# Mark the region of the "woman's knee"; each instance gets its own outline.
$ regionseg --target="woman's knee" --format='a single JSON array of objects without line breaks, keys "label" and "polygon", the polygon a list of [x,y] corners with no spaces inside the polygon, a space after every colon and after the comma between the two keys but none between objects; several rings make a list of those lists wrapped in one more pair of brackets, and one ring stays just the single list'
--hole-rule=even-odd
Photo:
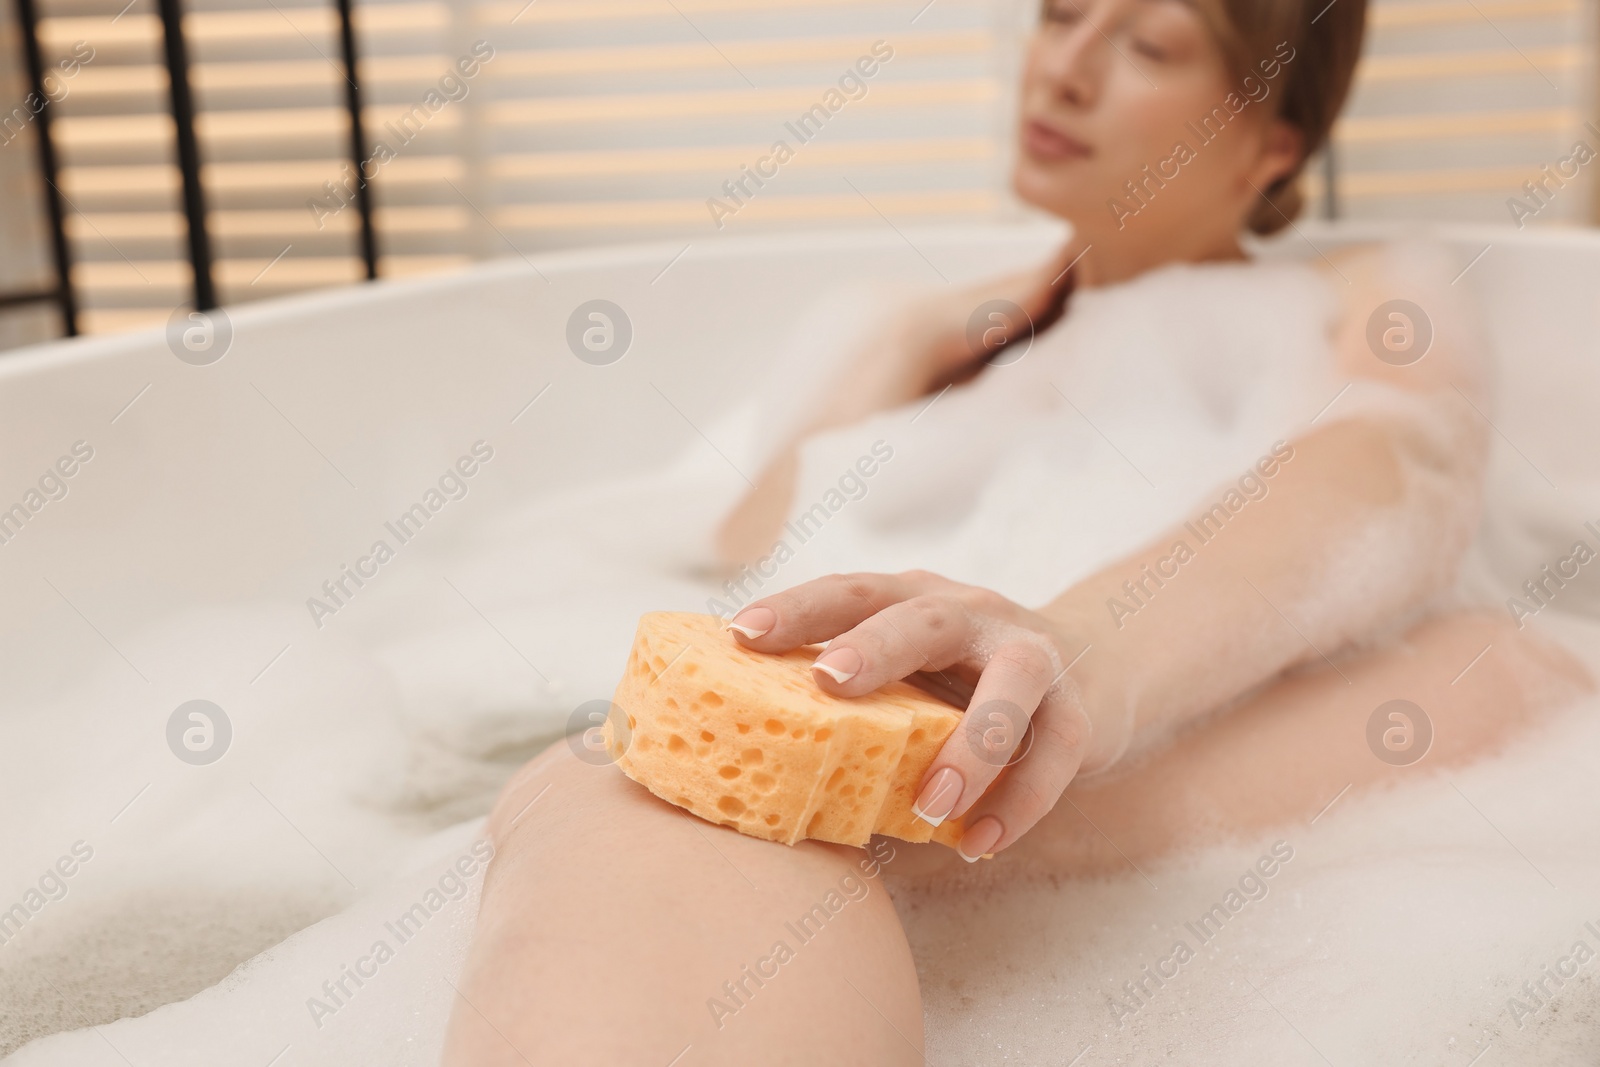
[{"label": "woman's knee", "polygon": [[[1113,868],[1190,843],[1261,828],[1281,817],[1312,817],[1347,786],[1397,781],[1479,759],[1501,748],[1544,713],[1594,690],[1587,669],[1558,643],[1493,611],[1468,610],[1440,614],[1375,648],[1295,673],[1103,778],[1075,783],[1068,793],[1074,804],[1056,812],[1026,839],[1021,854],[1038,853],[1046,863],[1081,870]],[[1106,842],[1102,830],[1116,840],[1115,851]]]},{"label": "woman's knee", "polygon": [[505,846],[511,835],[552,791],[569,799],[574,792],[591,793],[620,783],[608,779],[623,779],[619,771],[609,766],[593,766],[579,759],[565,740],[558,740],[515,772],[502,788],[489,813],[486,831],[497,851]]},{"label": "woman's knee", "polygon": [[1389,655],[1372,680],[1380,687],[1387,686],[1396,698],[1412,698],[1437,721],[1432,723],[1444,757],[1471,756],[1508,734],[1521,723],[1594,690],[1594,682],[1586,667],[1559,643],[1531,628],[1521,628],[1497,611],[1473,609],[1441,615],[1422,623],[1405,636],[1405,655]]}]

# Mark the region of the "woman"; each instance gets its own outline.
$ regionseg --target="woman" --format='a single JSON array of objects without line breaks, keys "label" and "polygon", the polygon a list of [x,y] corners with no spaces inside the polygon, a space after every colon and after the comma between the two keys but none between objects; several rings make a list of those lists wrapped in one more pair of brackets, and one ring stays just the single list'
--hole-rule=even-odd
[{"label": "woman", "polygon": [[[531,763],[508,785],[488,824],[497,849],[452,1020],[447,1063],[918,1063],[923,1055],[917,972],[879,874],[909,883],[943,879],[972,893],[986,880],[1129,869],[1177,847],[1313,816],[1346,788],[1397,773],[1380,750],[1430,727],[1433,766],[1469,760],[1588,679],[1571,658],[1520,633],[1499,615],[1440,610],[1476,524],[1488,439],[1471,328],[1439,279],[1394,250],[1365,249],[1310,267],[1334,314],[1294,328],[1315,339],[1338,418],[1311,418],[1291,440],[1261,442],[1262,460],[1243,475],[1271,488],[1218,515],[1227,531],[1177,560],[1173,547],[1196,536],[1175,512],[1167,529],[1036,607],[928,571],[834,574],[746,604],[730,624],[746,647],[772,653],[829,641],[814,674],[824,691],[853,696],[919,672],[935,675],[1004,726],[978,746],[959,730],[930,769],[916,807],[926,820],[963,819],[960,850],[906,845],[871,853],[811,842],[785,849],[704,823],[660,802],[613,770],[584,766],[559,744]],[[1299,210],[1296,176],[1330,133],[1360,49],[1365,6],[1350,0],[1046,0],[1025,68],[1015,191],[1072,224],[1071,241],[1043,268],[905,312],[837,382],[828,407],[800,427],[720,528],[720,549],[730,562],[758,556],[794,504],[805,441],[886,411],[989,388],[1005,362],[965,341],[970,310],[998,297],[1017,305],[1047,335],[1071,336],[1075,312],[1110,294],[1159,316],[1152,280],[1180,266],[1241,305],[1276,268],[1249,262],[1238,237],[1283,229]],[[780,970],[749,969],[824,893],[845,886],[847,932],[806,942]],[[1374,710],[1397,698],[1426,709],[1426,724],[1400,709],[1370,733]],[[1086,343],[1070,356],[1092,366],[1098,353]],[[1022,562],[1048,571],[1048,552]]]}]

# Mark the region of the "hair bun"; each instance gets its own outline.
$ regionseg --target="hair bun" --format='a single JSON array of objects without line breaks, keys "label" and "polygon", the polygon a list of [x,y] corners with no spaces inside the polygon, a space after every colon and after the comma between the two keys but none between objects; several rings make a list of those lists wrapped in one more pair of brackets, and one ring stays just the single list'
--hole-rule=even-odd
[{"label": "hair bun", "polygon": [[1247,219],[1247,225],[1250,231],[1261,236],[1268,236],[1283,229],[1300,216],[1305,206],[1305,201],[1300,182],[1300,177],[1298,172],[1269,188],[1258,200]]}]

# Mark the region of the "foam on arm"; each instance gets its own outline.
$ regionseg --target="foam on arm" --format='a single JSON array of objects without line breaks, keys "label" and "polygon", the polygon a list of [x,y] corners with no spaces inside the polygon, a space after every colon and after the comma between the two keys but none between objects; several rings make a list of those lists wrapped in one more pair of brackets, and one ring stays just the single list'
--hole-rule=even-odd
[{"label": "foam on arm", "polygon": [[[1348,644],[1374,639],[1417,617],[1451,586],[1477,524],[1488,444],[1484,359],[1470,310],[1435,253],[1418,246],[1393,246],[1341,258],[1331,284],[1346,295],[1343,313],[1331,342],[1337,371],[1352,384],[1329,409],[1292,439],[1293,457],[1271,481],[1269,494],[1245,508],[1132,618],[1114,621],[1105,606],[1142,567],[1166,553],[1184,533],[1181,525],[1075,586],[1043,610],[1095,647],[1077,672],[1096,730],[1084,771],[1100,770],[1130,748],[1153,742],[1187,719],[1225,704],[1291,666],[1334,656]],[[1410,366],[1390,366],[1377,358],[1367,343],[1367,324],[1375,308],[1398,297],[1424,307],[1435,333],[1429,353]],[[1199,498],[1216,500],[1220,487]]]}]

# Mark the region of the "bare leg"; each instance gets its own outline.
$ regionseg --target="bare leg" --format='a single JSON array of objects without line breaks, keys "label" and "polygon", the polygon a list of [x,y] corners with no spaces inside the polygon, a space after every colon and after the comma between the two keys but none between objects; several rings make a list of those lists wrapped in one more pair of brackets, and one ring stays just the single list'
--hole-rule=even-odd
[{"label": "bare leg", "polygon": [[[497,805],[490,824],[497,849],[451,1027],[445,1064],[670,1062],[687,1045],[680,1063],[885,1064],[921,1062],[921,1008],[915,972],[897,916],[879,880],[862,877],[867,852],[811,843],[789,849],[700,822],[657,800],[611,768],[590,768],[558,745],[519,773]],[[1426,621],[1392,646],[1286,678],[1113,774],[1074,783],[1050,817],[996,860],[967,866],[947,848],[892,842],[897,858],[880,853],[887,875],[910,884],[945,878],[971,881],[1126,870],[1128,863],[1313,816],[1348,785],[1356,790],[1465,763],[1496,750],[1541,712],[1593,686],[1583,668],[1562,650],[1516,630],[1498,615],[1459,614]],[[1396,697],[1416,702],[1431,719],[1434,738],[1425,758],[1409,766],[1385,764],[1367,745],[1367,720],[1377,706]],[[801,944],[789,927],[852,874],[869,890],[839,910],[816,939]],[[781,940],[795,956],[738,1005],[724,993]],[[713,1018],[712,997],[738,1011]]]},{"label": "bare leg", "polygon": [[591,767],[558,743],[520,771],[499,798],[488,825],[497,853],[486,877],[478,924],[452,1013],[444,1063],[450,1067],[560,1063],[564,1065],[840,1064],[885,1065],[922,1063],[922,1011],[916,973],[901,926],[868,851],[810,842],[789,848],[705,823],[659,800],[611,766]]},{"label": "bare leg", "polygon": [[[1393,644],[1339,660],[1337,670],[1323,663],[1271,684],[1236,707],[1196,725],[1169,744],[1103,776],[1074,781],[1048,818],[996,860],[968,867],[940,846],[896,845],[900,856],[890,869],[891,882],[943,876],[977,884],[988,879],[1124,871],[1147,858],[1314,817],[1348,786],[1354,791],[1405,781],[1479,759],[1498,750],[1544,713],[1594,688],[1585,668],[1561,647],[1516,627],[1500,613],[1459,612],[1424,621]],[[1367,723],[1377,707],[1395,698],[1413,701],[1430,719],[1434,737],[1424,757],[1408,766],[1387,764],[1368,746]]]}]

